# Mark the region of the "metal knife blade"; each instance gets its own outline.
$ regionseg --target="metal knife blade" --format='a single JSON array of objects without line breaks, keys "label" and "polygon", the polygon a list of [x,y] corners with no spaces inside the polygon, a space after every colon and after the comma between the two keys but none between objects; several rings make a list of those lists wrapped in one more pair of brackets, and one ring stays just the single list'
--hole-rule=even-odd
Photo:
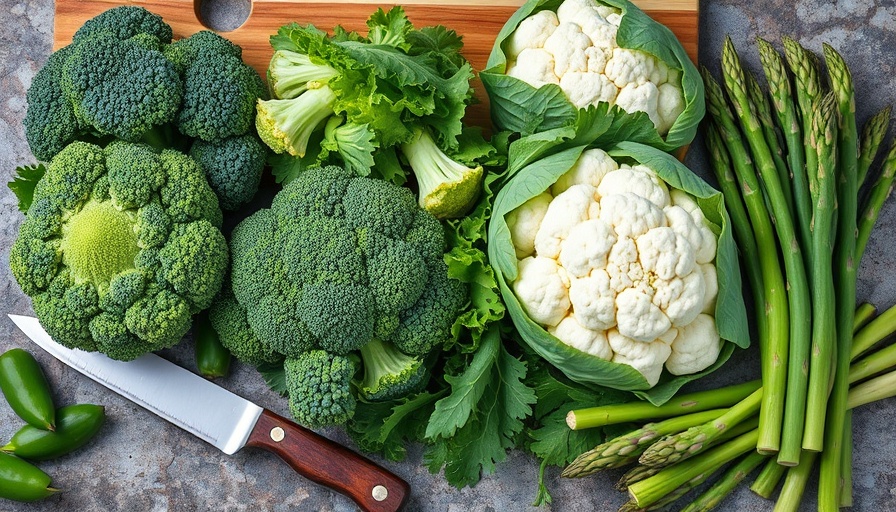
[{"label": "metal knife blade", "polygon": [[409,494],[409,485],[394,474],[346,448],[252,403],[209,381],[154,354],[146,354],[131,362],[113,360],[102,354],[69,349],[55,342],[34,317],[9,314],[10,319],[34,342],[56,358],[88,377],[231,455],[245,446],[257,447],[276,453],[298,472],[308,478],[349,496],[366,512],[393,512],[401,509]]}]

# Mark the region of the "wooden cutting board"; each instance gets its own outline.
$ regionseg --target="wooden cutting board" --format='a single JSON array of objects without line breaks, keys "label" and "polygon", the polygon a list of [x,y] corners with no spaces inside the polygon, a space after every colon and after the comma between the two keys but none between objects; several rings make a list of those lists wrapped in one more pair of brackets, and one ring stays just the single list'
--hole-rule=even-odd
[{"label": "wooden cutting board", "polygon": [[[381,3],[374,0],[331,0],[327,2],[296,0],[253,0],[251,12],[245,23],[235,30],[220,33],[242,47],[244,60],[263,75],[273,51],[267,40],[281,26],[290,22],[309,23],[323,29],[330,29],[338,24],[348,29],[366,33],[366,20],[377,7],[389,8],[395,3]],[[464,36],[465,54],[476,71],[483,70],[496,36],[506,21],[525,0],[405,0],[401,2],[414,26],[444,24]],[[175,38],[183,38],[206,28],[199,17],[201,0],[55,0],[54,49],[67,45],[75,31],[88,19],[110,8],[123,4],[140,5],[160,15],[172,26]],[[693,60],[697,60],[699,0],[634,0],[635,4],[675,33]],[[471,124],[488,126],[488,105],[484,101],[468,109],[468,119]],[[478,80],[474,85],[480,100],[485,99]]]}]

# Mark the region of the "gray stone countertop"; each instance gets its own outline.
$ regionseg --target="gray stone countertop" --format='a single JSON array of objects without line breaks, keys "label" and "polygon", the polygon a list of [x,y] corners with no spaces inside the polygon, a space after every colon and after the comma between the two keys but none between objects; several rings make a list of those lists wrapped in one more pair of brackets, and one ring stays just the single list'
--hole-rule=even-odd
[{"label": "gray stone countertop", "polygon": [[[0,511],[82,511],[244,511],[355,511],[351,501],[301,478],[273,455],[249,449],[230,457],[76,373],[35,347],[4,317],[7,312],[31,314],[30,300],[22,293],[8,270],[9,251],[22,218],[12,193],[4,186],[0,187],[0,314],[0,352],[18,346],[33,349],[49,378],[57,404],[94,403],[106,405],[108,420],[97,439],[76,453],[40,465],[64,492],[46,501],[26,505],[0,500]],[[730,34],[749,67],[759,70],[753,38],[760,36],[777,43],[783,35],[791,35],[818,53],[824,41],[839,49],[852,69],[857,91],[857,116],[860,124],[888,103],[896,102],[896,3],[892,0],[769,0],[749,2],[734,0],[703,0],[701,7],[700,62],[717,73],[721,44],[726,34]],[[0,182],[9,182],[16,166],[32,162],[21,124],[26,109],[25,90],[51,51],[53,11],[52,0],[3,0],[0,13]],[[532,457],[516,450],[473,489],[455,490],[439,475],[431,475],[422,465],[422,449],[412,446],[407,461],[385,465],[410,482],[413,491],[408,510],[434,512],[508,512],[540,510],[531,506],[536,488],[538,464]],[[855,413],[855,511],[896,510],[896,446],[891,436],[896,418],[896,399],[863,407]],[[887,202],[859,272],[858,298],[884,309],[896,303],[896,216],[896,200]],[[618,472],[580,480],[561,480],[557,469],[548,470],[548,484],[554,496],[553,504],[540,509],[571,512],[616,510],[627,498],[612,488]],[[220,384],[280,414],[288,414],[285,401],[270,391],[253,370],[240,365]],[[696,386],[709,388],[755,378],[759,372],[755,348],[735,355],[726,367]],[[771,510],[773,506],[741,486],[719,509],[744,512]],[[0,399],[0,437],[5,441],[21,424],[6,403]],[[189,340],[163,355],[194,371]],[[700,175],[708,174],[703,149],[698,140],[687,161]],[[814,485],[807,490],[804,510],[814,509]],[[323,433],[341,442],[350,442],[340,430],[328,430]]]}]

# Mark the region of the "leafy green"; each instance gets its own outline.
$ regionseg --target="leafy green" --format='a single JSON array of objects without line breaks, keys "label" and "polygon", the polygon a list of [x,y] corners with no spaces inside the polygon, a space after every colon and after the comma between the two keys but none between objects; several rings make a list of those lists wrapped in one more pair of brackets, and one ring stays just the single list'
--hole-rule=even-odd
[{"label": "leafy green", "polygon": [[373,402],[359,399],[353,420],[347,425],[348,431],[360,448],[366,451],[380,453],[390,460],[397,461],[403,460],[406,455],[406,445],[410,442],[423,441],[425,425],[432,412],[435,401],[444,396],[448,390],[441,390],[435,393],[423,392],[413,396],[387,402]]},{"label": "leafy green", "polygon": [[16,196],[18,200],[18,208],[22,213],[27,212],[31,205],[36,185],[43,177],[46,171],[44,164],[40,163],[27,166],[16,167],[16,174],[8,185],[10,189]]},{"label": "leafy green", "polygon": [[265,363],[257,367],[257,370],[270,388],[282,396],[287,396],[286,374],[282,363]]},{"label": "leafy green", "polygon": [[[704,114],[703,88],[699,74],[681,44],[667,27],[655,21],[627,0],[601,0],[601,3],[621,9],[623,16],[616,37],[618,46],[642,51],[652,55],[664,62],[669,68],[679,70],[682,74],[685,108],[664,138],[660,137],[647,115],[619,113],[613,116],[613,125],[606,133],[618,131],[628,134],[612,141],[626,140],[644,143],[666,151],[672,151],[690,143]],[[508,60],[503,47],[520,23],[530,15],[543,10],[556,11],[563,0],[528,0],[506,23],[496,38],[485,70],[479,75],[489,96],[493,121],[498,128],[518,132],[525,136],[540,132],[576,126],[579,111],[566,97],[558,85],[549,84],[536,88],[516,78],[505,75]]]},{"label": "leafy green", "polygon": [[[746,312],[741,293],[740,273],[730,223],[720,194],[673,157],[654,148],[633,142],[621,142],[607,151],[614,159],[636,161],[650,167],[671,187],[683,190],[695,197],[706,218],[720,228],[716,261],[719,289],[715,317],[721,338],[734,343],[726,343],[716,363],[702,372],[680,376],[664,375],[652,389],[641,374],[629,366],[610,362],[582,352],[559,341],[528,317],[508,284],[517,278],[517,260],[505,216],[523,203],[546,190],[573,165],[588,145],[571,147],[537,160],[518,170],[497,196],[489,229],[489,259],[495,271],[504,302],[516,327],[524,341],[538,354],[553,364],[571,379],[589,386],[603,386],[632,391],[655,404],[665,403],[686,383],[712,372],[726,362],[736,345],[743,348],[749,345]],[[515,157],[516,146],[511,147],[511,162]]]}]

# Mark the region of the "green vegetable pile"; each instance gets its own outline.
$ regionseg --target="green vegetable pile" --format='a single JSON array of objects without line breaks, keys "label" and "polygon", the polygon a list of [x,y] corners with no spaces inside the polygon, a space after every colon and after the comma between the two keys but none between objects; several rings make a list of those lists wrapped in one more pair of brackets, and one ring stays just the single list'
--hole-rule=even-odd
[{"label": "green vegetable pile", "polygon": [[253,130],[256,100],[266,94],[264,82],[252,68],[242,62],[240,48],[212,31],[201,31],[187,38],[172,42],[172,29],[157,15],[137,6],[123,6],[108,10],[86,22],[74,35],[72,43],[53,53],[34,78],[27,94],[28,108],[24,122],[26,137],[33,154],[39,161],[49,161],[75,140],[103,144],[112,138],[150,144],[157,149],[175,149],[190,153],[205,172],[223,207],[232,210],[249,201],[257,191],[267,153]]},{"label": "green vegetable pile", "polygon": [[15,413],[27,423],[14,434],[8,443],[0,448],[0,498],[23,502],[37,501],[53,495],[60,490],[50,487],[51,478],[44,471],[26,461],[40,461],[58,458],[84,446],[99,432],[105,420],[105,407],[91,404],[78,404],[55,409],[49,385],[38,363],[29,352],[15,348],[0,355],[0,390]]}]

